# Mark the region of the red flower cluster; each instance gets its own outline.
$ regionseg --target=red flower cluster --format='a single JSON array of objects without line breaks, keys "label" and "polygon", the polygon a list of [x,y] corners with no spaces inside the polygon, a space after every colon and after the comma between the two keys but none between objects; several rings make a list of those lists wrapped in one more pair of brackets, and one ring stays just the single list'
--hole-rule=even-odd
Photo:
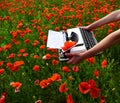
[{"label": "red flower cluster", "polygon": [[92,79],[87,82],[81,82],[79,85],[79,89],[82,94],[86,94],[90,92],[90,96],[94,98],[98,98],[100,91],[100,89],[96,87],[96,82]]},{"label": "red flower cluster", "polygon": [[[63,66],[62,69],[62,71],[66,72],[70,72],[71,71],[69,67],[67,66]],[[79,67],[74,65],[72,68],[72,72],[79,72]]]},{"label": "red flower cluster", "polygon": [[42,80],[41,82],[40,80],[40,87],[42,88],[46,88],[50,83],[61,80],[61,76],[57,73],[56,73],[54,74],[53,74],[50,78]]},{"label": "red flower cluster", "polygon": [[7,69],[8,68],[12,71],[18,71],[20,67],[20,66],[24,65],[24,61],[17,61],[13,63],[9,62],[6,64]]}]

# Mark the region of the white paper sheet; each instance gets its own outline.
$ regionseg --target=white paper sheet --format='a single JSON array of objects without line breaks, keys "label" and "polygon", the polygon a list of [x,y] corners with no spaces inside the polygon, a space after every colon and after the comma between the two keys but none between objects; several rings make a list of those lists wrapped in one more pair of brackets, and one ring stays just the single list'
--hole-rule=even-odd
[{"label": "white paper sheet", "polygon": [[62,32],[52,31],[54,30],[49,30],[48,33],[47,46],[47,47],[55,49],[61,49],[62,46],[64,46],[64,40],[65,42],[64,38],[65,40],[63,33]]}]

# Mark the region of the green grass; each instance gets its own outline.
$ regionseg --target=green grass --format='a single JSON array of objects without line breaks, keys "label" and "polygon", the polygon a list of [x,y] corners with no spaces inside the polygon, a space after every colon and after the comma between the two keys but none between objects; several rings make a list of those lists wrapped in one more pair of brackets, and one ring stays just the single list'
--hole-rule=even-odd
[{"label": "green grass", "polygon": [[[43,38],[47,37],[49,28],[55,30],[56,26],[62,30],[63,26],[67,28],[72,28],[78,26],[83,26],[88,25],[88,21],[90,23],[94,22],[96,17],[100,18],[108,14],[103,11],[107,8],[108,13],[114,10],[119,9],[119,1],[112,2],[105,0],[75,0],[77,1],[71,0],[43,0],[45,1],[40,0],[26,1],[27,0],[13,2],[13,0],[10,0],[11,2],[6,1],[5,4],[1,1],[3,5],[2,7],[0,4],[0,39],[0,48],[4,48],[8,43],[12,44],[11,50],[3,50],[0,54],[0,61],[4,61],[3,65],[0,66],[0,69],[4,68],[4,73],[0,75],[0,94],[7,91],[6,99],[6,103],[34,103],[38,100],[42,100],[42,103],[67,103],[66,100],[68,94],[70,94],[75,102],[76,103],[99,103],[101,96],[105,96],[106,103],[119,103],[120,89],[119,90],[120,83],[120,79],[119,81],[120,75],[120,68],[119,44],[116,45],[108,49],[101,54],[94,57],[95,63],[91,64],[86,60],[76,65],[79,67],[79,72],[72,72],[72,69],[74,65],[60,62],[56,65],[52,65],[52,60],[54,59],[58,61],[60,60],[57,58],[52,58],[48,60],[43,60],[42,58],[45,54],[50,53],[51,55],[58,52],[50,51],[45,47],[42,51],[39,47],[44,44],[46,46],[46,42]],[[82,94],[79,90],[78,86],[80,82],[86,82],[91,79],[94,79],[96,83],[98,88],[100,88],[100,95],[98,98],[94,99],[89,94]],[[119,28],[119,24],[117,21],[114,28],[110,28],[109,25],[106,25],[102,28],[97,28],[94,32],[98,41],[102,39],[108,34],[108,30],[113,29],[113,32]],[[60,74],[61,80],[50,83],[45,89],[41,88],[39,84],[37,87],[34,83],[35,80],[40,80],[47,79],[51,77],[55,73]],[[25,64],[19,67],[19,71],[12,72],[6,65],[9,62],[13,63],[20,60],[23,60]],[[16,82],[18,81],[22,83],[22,85],[20,88],[20,92],[15,93],[15,88],[9,85],[12,81]],[[59,92],[59,86],[65,82],[66,82],[66,88],[68,88],[68,92],[62,93]],[[29,53],[28,57],[17,57],[20,53],[20,49],[25,48],[25,53]],[[68,66],[71,71],[68,73],[62,71],[62,66]],[[103,60],[107,60],[109,62],[105,68],[100,67]],[[40,65],[40,72],[34,71],[32,69],[34,65]],[[95,70],[99,70],[99,78],[97,79],[93,74]],[[23,20],[23,24],[20,28],[16,28],[20,20]],[[12,37],[11,31],[17,32],[18,34],[16,38]],[[38,40],[40,42],[35,46],[33,46],[34,40]],[[14,52],[15,57],[9,59],[8,56]],[[30,39],[30,43],[26,44],[23,40]],[[33,32],[29,33],[26,33],[26,28],[28,28]],[[16,44],[12,42],[14,40],[19,41],[20,44]],[[38,59],[34,59],[33,56],[36,55],[40,55]],[[15,9],[15,12],[9,12],[10,8]],[[8,5],[9,3],[9,7],[3,9],[3,6]],[[10,20],[4,19],[8,16],[10,16]],[[43,36],[39,36],[41,32],[44,32]],[[72,76],[73,80],[67,79]],[[39,32],[38,27],[41,27],[40,31]],[[111,10],[110,7],[112,6],[114,7]],[[98,11],[103,7],[102,11]],[[25,37],[21,37],[24,33]],[[22,12],[27,12],[23,15]],[[53,15],[48,18],[49,15]],[[31,22],[34,20],[36,22]],[[82,16],[79,18],[77,17]]]}]

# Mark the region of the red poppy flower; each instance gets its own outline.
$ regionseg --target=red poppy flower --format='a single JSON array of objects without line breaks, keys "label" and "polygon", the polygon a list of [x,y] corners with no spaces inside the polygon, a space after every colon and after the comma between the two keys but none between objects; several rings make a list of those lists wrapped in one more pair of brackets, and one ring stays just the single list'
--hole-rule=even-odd
[{"label": "red poppy flower", "polygon": [[109,34],[113,32],[112,28],[111,30],[110,28],[108,31]]},{"label": "red poppy flower", "polygon": [[17,55],[19,58],[23,56],[23,54],[21,53]]},{"label": "red poppy flower", "polygon": [[58,81],[61,80],[61,76],[57,73],[53,74],[51,77],[51,79],[54,83],[54,81]]},{"label": "red poppy flower", "polygon": [[30,43],[30,41],[31,40],[28,39],[24,40],[24,43]]},{"label": "red poppy flower", "polygon": [[67,103],[75,103],[71,95],[69,94],[68,93],[67,99]]},{"label": "red poppy flower", "polygon": [[22,83],[18,82],[11,82],[10,85],[15,88],[20,88],[22,85]]},{"label": "red poppy flower", "polygon": [[17,61],[15,62],[14,62],[13,66],[16,67],[22,66],[24,63],[24,61]]},{"label": "red poppy flower", "polygon": [[12,36],[12,38],[16,38],[18,34],[18,32],[16,31],[10,31],[10,33]]},{"label": "red poppy flower", "polygon": [[15,39],[10,40],[13,42],[11,43],[16,43],[18,41]]},{"label": "red poppy flower", "polygon": [[40,33],[40,36],[43,36],[45,34],[42,30]]},{"label": "red poppy flower", "polygon": [[63,66],[62,69],[62,71],[66,72],[70,72],[70,68],[67,66]]},{"label": "red poppy flower", "polygon": [[52,65],[58,65],[59,61],[58,63],[58,60],[54,60],[56,59],[52,60]]},{"label": "red poppy flower", "polygon": [[105,60],[107,59],[103,60],[101,64],[102,68],[105,68],[107,65],[107,60]]},{"label": "red poppy flower", "polygon": [[98,97],[100,93],[100,89],[98,88],[92,88],[90,93],[91,97],[95,98],[99,98]]},{"label": "red poppy flower", "polygon": [[47,60],[51,59],[52,55],[51,57],[51,54],[47,53],[47,54],[43,56],[44,61],[45,60]]},{"label": "red poppy flower", "polygon": [[37,71],[41,70],[40,69],[39,65],[34,65],[34,68],[33,66],[32,70]]},{"label": "red poppy flower", "polygon": [[100,103],[105,103],[105,96],[101,96],[100,99]]},{"label": "red poppy flower", "polygon": [[4,68],[0,69],[0,75],[4,73],[4,69],[2,69]]},{"label": "red poppy flower", "polygon": [[36,46],[40,43],[39,42],[38,40],[34,40],[32,44],[32,46]]},{"label": "red poppy flower", "polygon": [[11,53],[7,58],[14,58],[15,57],[15,53]]},{"label": "red poppy flower", "polygon": [[68,77],[69,80],[73,80],[73,79],[72,75]]},{"label": "red poppy flower", "polygon": [[87,94],[90,90],[90,85],[86,82],[81,82],[79,85],[79,89],[82,94]]},{"label": "red poppy flower", "polygon": [[20,53],[24,53],[25,51],[25,49],[20,49],[19,51]]},{"label": "red poppy flower", "polygon": [[12,72],[20,70],[19,69],[19,67],[15,66],[13,66],[9,68]]},{"label": "red poppy flower", "polygon": [[4,37],[0,36],[0,40],[4,39],[2,38]]},{"label": "red poppy flower", "polygon": [[72,71],[74,72],[78,72],[79,71],[79,67],[77,66],[73,66]]},{"label": "red poppy flower", "polygon": [[109,26],[109,27],[113,29],[116,25],[114,24],[116,23],[111,23],[107,25]]},{"label": "red poppy flower", "polygon": [[89,84],[91,89],[94,88],[96,88],[96,82],[92,79],[91,78],[88,82],[88,84]]},{"label": "red poppy flower", "polygon": [[4,63],[4,61],[0,61],[0,65],[1,67]]},{"label": "red poppy flower", "polygon": [[45,80],[40,81],[40,86],[41,88],[45,88],[49,85],[49,81],[47,79],[43,79]]},{"label": "red poppy flower", "polygon": [[0,47],[0,52],[4,51],[2,50],[4,49]]},{"label": "red poppy flower", "polygon": [[13,66],[14,65],[10,62],[8,62],[7,64],[6,62],[6,67],[9,68]]},{"label": "red poppy flower", "polygon": [[86,59],[90,64],[94,64],[94,61],[95,63],[94,57],[91,57]]},{"label": "red poppy flower", "polygon": [[19,21],[19,22],[16,28],[19,28],[23,26],[23,21]]},{"label": "red poppy flower", "polygon": [[62,25],[62,29],[66,31],[67,29],[67,27],[63,26]]},{"label": "red poppy flower", "polygon": [[39,44],[39,41],[38,40],[34,40],[34,43]]},{"label": "red poppy flower", "polygon": [[51,19],[52,15],[51,13],[47,13],[46,15],[46,19],[49,20]]},{"label": "red poppy flower", "polygon": [[40,48],[42,51],[45,47],[45,45],[41,45]]},{"label": "red poppy flower", "polygon": [[61,29],[59,27],[55,27],[55,30],[58,31]]},{"label": "red poppy flower", "polygon": [[94,73],[93,73],[96,78],[99,78],[99,71],[97,70],[95,70]]},{"label": "red poppy flower", "polygon": [[42,39],[43,39],[43,42],[47,42],[47,36],[45,34]]},{"label": "red poppy flower", "polygon": [[0,103],[6,103],[6,93],[5,92],[3,93],[2,94],[0,98]]},{"label": "red poppy flower", "polygon": [[13,46],[10,44],[5,45],[4,48],[3,46],[4,50],[8,50]]},{"label": "red poppy flower", "polygon": [[61,48],[65,51],[69,49],[75,45],[77,43],[73,41],[66,41],[64,44],[63,48],[62,46]]},{"label": "red poppy flower", "polygon": [[42,103],[42,101],[40,100],[38,100],[34,103]]},{"label": "red poppy flower", "polygon": [[34,83],[37,87],[40,83],[40,79],[39,81],[38,79],[34,81]]},{"label": "red poppy flower", "polygon": [[30,28],[26,28],[25,31],[27,33],[32,33],[32,30]]},{"label": "red poppy flower", "polygon": [[53,59],[54,58],[58,58],[58,54],[57,53],[53,53],[55,54],[52,54]]},{"label": "red poppy flower", "polygon": [[23,53],[24,58],[25,57],[28,57],[29,54],[27,53]]},{"label": "red poppy flower", "polygon": [[39,55],[34,55],[33,57],[34,59],[38,59],[39,57]]},{"label": "red poppy flower", "polygon": [[32,46],[37,46],[39,44],[36,43],[32,43]]},{"label": "red poppy flower", "polygon": [[68,88],[66,88],[66,82],[64,82],[64,83],[60,85],[59,90],[60,93],[65,92],[69,91],[68,90]]}]

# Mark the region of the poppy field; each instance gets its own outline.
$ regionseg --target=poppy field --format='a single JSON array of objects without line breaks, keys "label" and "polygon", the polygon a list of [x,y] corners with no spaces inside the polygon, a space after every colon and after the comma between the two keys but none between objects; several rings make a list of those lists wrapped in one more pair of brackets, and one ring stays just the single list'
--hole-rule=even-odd
[{"label": "poppy field", "polygon": [[[120,0],[0,0],[0,103],[120,103],[120,79],[120,65],[119,44],[116,45],[104,51],[100,54],[90,58],[88,58],[82,62],[76,65],[68,64],[65,62],[60,62],[58,56],[58,50],[49,48],[46,47],[48,34],[48,30],[53,30],[58,31],[76,27],[86,26],[95,21],[103,17],[111,12],[115,10],[120,9]],[[105,25],[93,30],[98,42],[111,33],[120,28],[119,22],[114,22],[109,24]]]}]

